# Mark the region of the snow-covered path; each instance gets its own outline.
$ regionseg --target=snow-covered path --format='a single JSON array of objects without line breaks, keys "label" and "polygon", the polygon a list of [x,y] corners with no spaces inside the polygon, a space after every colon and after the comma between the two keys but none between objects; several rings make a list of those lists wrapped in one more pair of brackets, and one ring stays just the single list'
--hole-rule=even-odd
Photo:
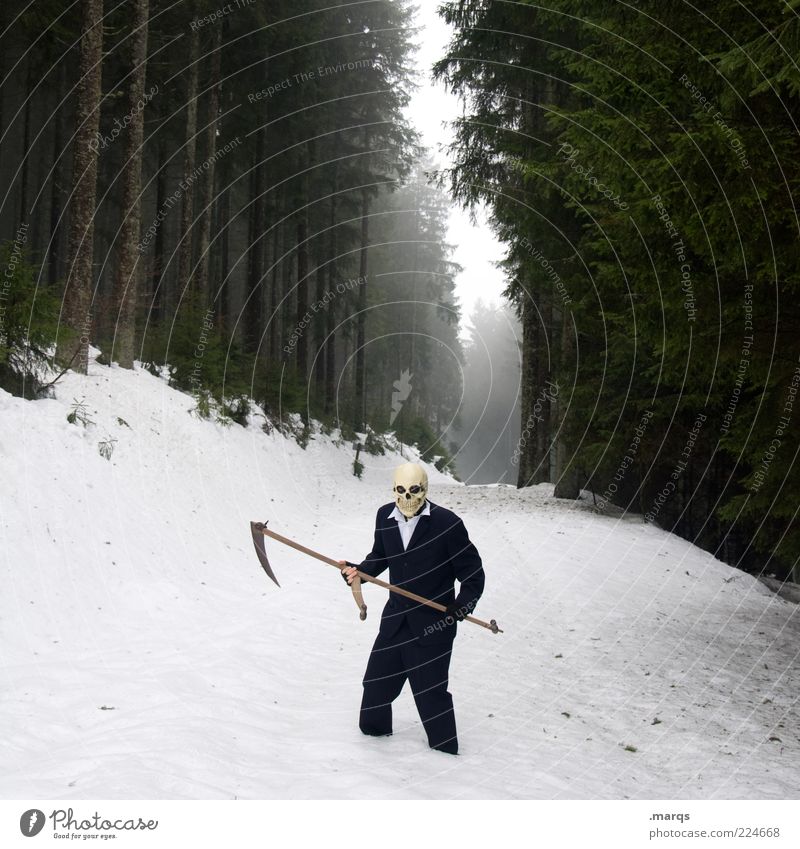
[{"label": "snow-covered path", "polygon": [[[70,376],[59,384],[59,398],[30,404],[0,392],[0,467],[2,471],[0,645],[4,684],[0,698],[0,798],[125,798],[799,798],[800,735],[796,687],[800,625],[796,606],[770,593],[762,584],[677,538],[634,519],[596,515],[589,500],[573,505],[553,499],[551,488],[463,487],[431,470],[431,499],[459,512],[484,559],[488,585],[476,615],[496,619],[506,633],[495,636],[474,626],[461,625],[450,671],[462,754],[456,758],[429,750],[408,689],[395,704],[395,735],[366,739],[357,728],[360,682],[385,595],[373,586],[364,590],[371,614],[364,624],[336,571],[268,540],[281,590],[264,578],[251,547],[248,520],[269,519],[271,528],[332,556],[359,559],[370,549],[375,508],[388,500],[389,479],[399,455],[367,456],[363,481],[351,476],[353,450],[317,433],[305,450],[278,434],[198,420],[187,413],[193,402],[148,374],[95,367],[91,378]],[[84,397],[93,424],[83,427],[65,421],[73,400]],[[116,438],[110,461],[99,456],[98,441]]]}]

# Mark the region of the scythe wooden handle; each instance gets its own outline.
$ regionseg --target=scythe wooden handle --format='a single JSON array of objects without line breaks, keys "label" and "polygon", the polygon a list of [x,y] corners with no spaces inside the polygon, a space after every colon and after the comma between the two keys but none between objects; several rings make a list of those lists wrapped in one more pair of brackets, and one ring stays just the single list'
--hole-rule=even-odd
[{"label": "scythe wooden handle", "polygon": [[[357,577],[351,585],[356,602],[360,609],[362,621],[366,618],[366,606],[363,601],[360,585],[361,581],[366,581],[442,612],[446,612],[447,608],[441,604],[423,597],[403,588],[395,586],[367,574],[357,568]],[[314,558],[333,566],[341,571],[342,567],[339,562],[268,529],[265,523],[252,523],[255,529],[265,535]],[[476,617],[468,615],[463,619],[481,626],[495,633],[503,633],[494,619],[486,622]],[[357,589],[356,583],[360,584]]]}]

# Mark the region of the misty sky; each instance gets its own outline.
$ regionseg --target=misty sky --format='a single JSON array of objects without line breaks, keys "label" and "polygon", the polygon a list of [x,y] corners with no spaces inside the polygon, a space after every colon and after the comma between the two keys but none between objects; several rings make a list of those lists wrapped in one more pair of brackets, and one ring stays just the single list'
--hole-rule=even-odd
[{"label": "misty sky", "polygon": [[[446,92],[443,85],[432,83],[430,72],[431,65],[443,56],[452,31],[436,13],[437,2],[428,1],[419,4],[417,16],[419,50],[415,58],[420,71],[420,87],[414,96],[408,110],[409,118],[422,135],[424,144],[430,149],[439,165],[447,163],[446,153],[439,149],[452,140],[452,131],[443,124],[457,117],[461,111],[458,97]],[[462,307],[463,320],[468,319],[475,303],[480,298],[486,302],[500,302],[505,285],[503,274],[492,263],[502,258],[503,250],[486,223],[484,216],[480,216],[476,227],[471,224],[467,213],[454,205],[450,216],[448,240],[456,249],[452,259],[465,268],[456,281],[456,294]]]}]

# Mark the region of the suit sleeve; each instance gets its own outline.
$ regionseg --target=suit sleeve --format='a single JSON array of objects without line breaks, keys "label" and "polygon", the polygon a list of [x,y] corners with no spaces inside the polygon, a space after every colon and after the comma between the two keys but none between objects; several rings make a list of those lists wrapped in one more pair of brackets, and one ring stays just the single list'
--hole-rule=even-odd
[{"label": "suit sleeve", "polygon": [[376,515],[374,540],[372,550],[357,568],[361,571],[373,577],[378,577],[388,566],[385,555],[381,534],[379,516],[380,510]]},{"label": "suit sleeve", "polygon": [[483,592],[485,583],[485,577],[481,558],[475,546],[470,540],[463,520],[459,519],[448,531],[447,538],[448,553],[455,570],[456,577],[460,584],[459,591],[455,601],[458,607],[466,606],[471,614]]}]

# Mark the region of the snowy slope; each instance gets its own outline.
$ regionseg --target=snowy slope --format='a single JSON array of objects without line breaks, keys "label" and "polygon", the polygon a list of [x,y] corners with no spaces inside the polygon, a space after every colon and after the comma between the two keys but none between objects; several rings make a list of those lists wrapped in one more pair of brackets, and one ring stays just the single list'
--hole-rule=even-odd
[{"label": "snowy slope", "polygon": [[[317,433],[305,450],[277,433],[204,421],[188,414],[193,402],[148,373],[93,367],[90,378],[69,375],[58,384],[58,398],[30,403],[0,392],[1,558],[0,647],[4,678],[0,699],[0,798],[783,798],[800,796],[796,661],[800,635],[797,607],[688,543],[636,520],[596,515],[589,500],[573,505],[552,499],[552,488],[464,487],[431,469],[432,500],[459,511],[484,559],[488,585],[476,615],[497,620],[506,633],[496,636],[471,625],[461,625],[450,673],[462,754],[457,758],[428,750],[408,688],[395,705],[395,736],[366,739],[357,728],[360,682],[386,594],[373,586],[364,590],[371,614],[364,624],[337,572],[274,542],[267,543],[282,589],[267,581],[252,551],[248,522],[269,519],[271,528],[336,558],[361,559],[371,546],[375,508],[389,499],[390,475],[400,456],[363,457],[366,467],[362,482],[351,476],[353,450]],[[84,398],[92,424],[86,427],[65,420],[74,400]],[[100,456],[98,442],[116,438],[110,461]]]}]

